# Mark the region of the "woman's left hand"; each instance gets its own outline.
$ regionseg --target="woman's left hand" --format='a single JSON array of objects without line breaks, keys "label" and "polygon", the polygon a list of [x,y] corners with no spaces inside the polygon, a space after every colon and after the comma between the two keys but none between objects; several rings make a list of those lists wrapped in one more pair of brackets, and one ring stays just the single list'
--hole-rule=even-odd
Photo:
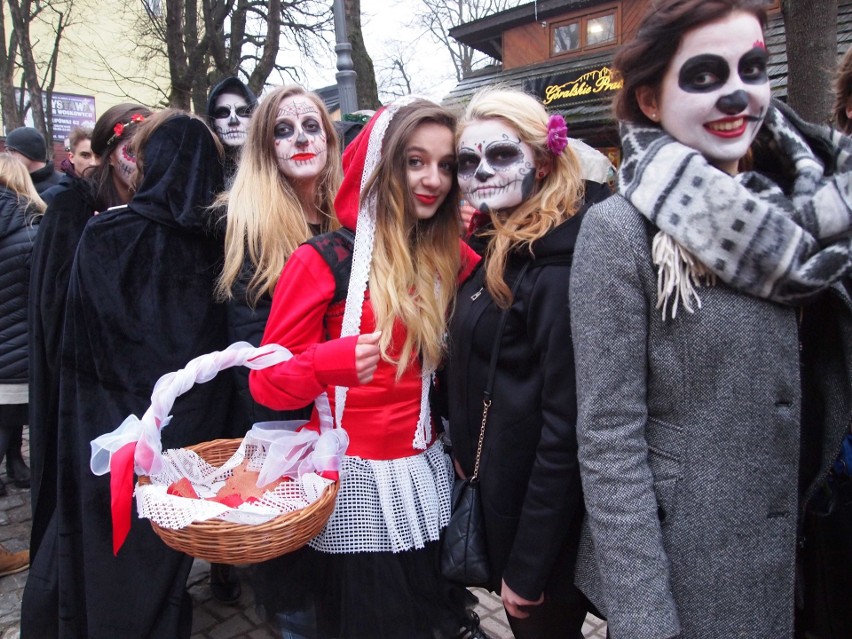
[{"label": "woman's left hand", "polygon": [[505,580],[502,580],[501,595],[503,604],[507,614],[519,619],[527,618],[530,613],[523,609],[529,606],[537,606],[544,602],[544,596],[543,592],[537,600],[526,600],[518,595],[506,584]]}]

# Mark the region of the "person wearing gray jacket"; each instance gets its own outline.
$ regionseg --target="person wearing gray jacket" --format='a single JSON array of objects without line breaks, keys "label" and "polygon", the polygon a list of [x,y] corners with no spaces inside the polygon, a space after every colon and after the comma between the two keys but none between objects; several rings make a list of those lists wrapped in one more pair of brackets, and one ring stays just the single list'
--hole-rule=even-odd
[{"label": "person wearing gray jacket", "polygon": [[852,305],[847,288],[852,270],[851,195],[852,143],[834,130],[806,123],[770,95],[762,11],[744,0],[660,0],[615,60],[625,85],[616,103],[624,153],[617,194],[588,211],[575,249],[570,305],[577,374],[579,459],[587,513],[577,561],[576,584],[606,616],[612,639],[784,639],[796,636],[796,562],[808,548],[799,533],[808,501],[823,482],[849,425],[852,396]]}]

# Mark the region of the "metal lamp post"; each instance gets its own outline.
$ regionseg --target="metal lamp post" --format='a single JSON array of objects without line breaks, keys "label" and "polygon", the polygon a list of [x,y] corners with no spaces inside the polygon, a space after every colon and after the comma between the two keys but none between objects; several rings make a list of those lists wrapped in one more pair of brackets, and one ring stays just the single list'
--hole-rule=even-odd
[{"label": "metal lamp post", "polygon": [[344,0],[333,0],[333,9],[336,39],[337,67],[338,71],[336,75],[339,94],[341,116],[358,110],[356,87],[356,74],[351,54],[352,46],[348,41],[345,16]]}]

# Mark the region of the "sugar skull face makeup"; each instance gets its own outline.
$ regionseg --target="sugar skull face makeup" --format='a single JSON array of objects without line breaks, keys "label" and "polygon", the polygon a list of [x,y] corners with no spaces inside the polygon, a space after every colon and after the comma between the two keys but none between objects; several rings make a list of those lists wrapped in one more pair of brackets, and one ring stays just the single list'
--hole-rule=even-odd
[{"label": "sugar skull face makeup", "polygon": [[217,97],[213,111],[214,124],[216,132],[223,144],[229,146],[241,146],[245,142],[252,109],[244,97],[233,93],[222,93]]},{"label": "sugar skull face makeup", "polygon": [[740,11],[686,33],[663,79],[658,98],[647,96],[645,102],[637,92],[644,113],[653,120],[660,122],[664,130],[682,143],[699,151],[717,167],[730,173],[735,173],[738,161],[746,154],[764,119],[770,100],[770,87],[766,69],[768,57],[759,20],[751,14]]},{"label": "sugar skull face makeup", "polygon": [[318,107],[307,96],[286,97],[281,101],[274,131],[276,152],[279,169],[286,177],[297,180],[316,178],[325,166],[327,155],[327,139]]},{"label": "sugar skull face makeup", "polygon": [[119,142],[119,144],[110,156],[110,163],[113,168],[114,174],[119,181],[127,188],[132,190],[135,186],[134,183],[137,171],[136,157],[127,140]]},{"label": "sugar skull face makeup", "polygon": [[511,209],[527,199],[532,192],[535,179],[535,167],[532,148],[521,140],[516,130],[500,119],[474,120],[464,128],[459,141],[458,154],[458,180],[462,196],[482,212]]}]

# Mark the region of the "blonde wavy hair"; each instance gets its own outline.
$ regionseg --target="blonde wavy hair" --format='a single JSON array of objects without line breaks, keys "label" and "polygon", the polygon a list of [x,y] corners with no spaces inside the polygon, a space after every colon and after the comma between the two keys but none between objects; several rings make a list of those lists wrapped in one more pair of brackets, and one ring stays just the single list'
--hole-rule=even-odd
[{"label": "blonde wavy hair", "polygon": [[550,168],[549,173],[542,179],[537,181],[534,192],[516,208],[507,214],[500,211],[492,211],[493,230],[488,232],[489,238],[485,261],[486,287],[499,306],[505,308],[512,304],[511,291],[504,278],[507,259],[510,253],[525,247],[532,252],[532,244],[554,228],[574,215],[583,203],[584,188],[579,161],[569,145],[559,156],[554,156],[547,146],[548,122],[549,116],[542,104],[531,96],[519,90],[503,87],[482,89],[474,95],[459,123],[457,142],[466,127],[474,121],[499,120],[517,131],[520,140],[532,149],[536,170]]},{"label": "blonde wavy hair", "polygon": [[230,191],[222,194],[213,206],[227,209],[224,267],[215,291],[220,299],[232,299],[234,285],[240,278],[247,255],[254,271],[248,283],[247,300],[253,307],[264,294],[272,294],[286,261],[299,245],[311,237],[303,206],[292,184],[279,170],[276,153],[274,132],[281,100],[302,95],[316,105],[327,140],[326,164],[318,176],[313,203],[320,214],[322,233],[339,227],[334,211],[334,198],[342,180],[342,165],[336,131],[322,100],[315,94],[295,85],[278,88],[267,95],[254,111]]},{"label": "blonde wavy hair", "polygon": [[48,207],[37,192],[25,165],[10,153],[0,151],[0,184],[16,194],[20,203],[26,207],[31,207],[35,212],[33,218],[41,216]]},{"label": "blonde wavy hair", "polygon": [[[416,129],[423,124],[432,123],[445,127],[454,135],[456,119],[449,111],[431,102],[419,100],[399,109],[390,124],[384,138],[381,159],[364,189],[365,197],[372,192],[376,197],[376,230],[369,282],[370,299],[376,318],[376,326],[382,333],[379,344],[383,360],[396,365],[398,380],[414,356],[421,355],[424,370],[433,371],[442,360],[449,310],[455,297],[460,266],[460,243],[458,231],[459,190],[454,169],[450,191],[433,217],[423,220],[417,218],[414,199],[408,184],[407,169],[407,146]],[[393,344],[393,328],[396,321],[406,328],[405,340],[401,345]],[[400,358],[394,359],[389,353],[397,348]]]}]

